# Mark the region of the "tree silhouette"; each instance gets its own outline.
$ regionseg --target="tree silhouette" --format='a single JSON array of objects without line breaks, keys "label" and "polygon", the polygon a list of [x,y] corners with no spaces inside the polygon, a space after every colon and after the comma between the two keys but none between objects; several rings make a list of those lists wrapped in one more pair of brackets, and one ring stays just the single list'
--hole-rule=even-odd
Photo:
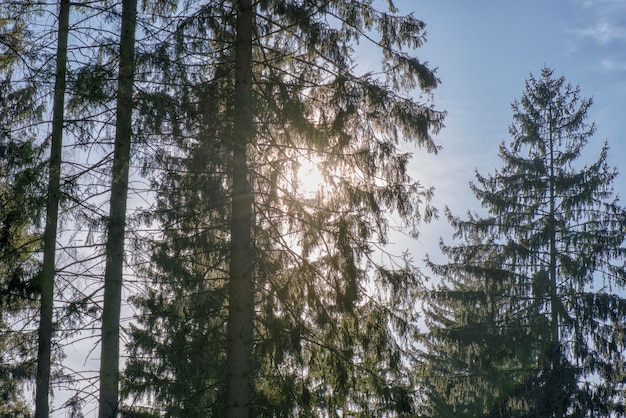
[{"label": "tree silhouette", "polygon": [[434,272],[448,283],[434,292],[428,304],[428,320],[431,332],[427,340],[426,373],[433,378],[429,386],[429,409],[432,416],[505,416],[546,417],[623,415],[619,397],[623,389],[624,341],[622,337],[626,301],[620,294],[626,279],[623,262],[626,213],[612,193],[612,183],[618,173],[606,163],[608,148],[605,144],[597,160],[587,166],[580,163],[585,145],[595,132],[595,125],[585,123],[591,99],[580,99],[579,88],[566,83],[564,77],[554,77],[551,69],[543,68],[539,77],[530,76],[520,100],[513,103],[513,121],[509,130],[512,140],[509,146],[501,144],[499,155],[505,165],[488,176],[477,175],[471,189],[486,210],[485,216],[470,212],[465,220],[447,213],[451,223],[462,243],[441,248],[451,261],[443,265],[430,264]]}]

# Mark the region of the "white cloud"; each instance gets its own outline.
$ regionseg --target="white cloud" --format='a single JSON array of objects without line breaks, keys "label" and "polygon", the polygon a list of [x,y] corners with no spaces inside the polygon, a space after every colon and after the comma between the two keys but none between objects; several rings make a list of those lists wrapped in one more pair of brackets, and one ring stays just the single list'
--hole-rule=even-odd
[{"label": "white cloud", "polygon": [[624,61],[619,62],[611,59],[605,59],[600,62],[601,68],[609,72],[622,72],[626,71],[626,62]]},{"label": "white cloud", "polygon": [[585,37],[590,38],[603,45],[615,41],[619,42],[626,41],[626,2],[623,0],[577,0],[581,7],[584,18],[580,23],[580,27],[570,30],[575,34],[581,37]]},{"label": "white cloud", "polygon": [[605,21],[598,22],[593,25],[581,30],[576,31],[579,35],[592,38],[601,44],[606,44],[612,41],[619,41],[626,40],[626,24],[619,24],[615,22]]}]

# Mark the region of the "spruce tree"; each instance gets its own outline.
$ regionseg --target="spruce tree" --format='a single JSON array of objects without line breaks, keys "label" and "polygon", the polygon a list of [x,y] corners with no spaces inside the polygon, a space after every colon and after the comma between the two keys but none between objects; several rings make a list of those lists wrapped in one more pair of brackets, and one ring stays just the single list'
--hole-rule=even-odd
[{"label": "spruce tree", "polygon": [[235,27],[233,121],[231,138],[232,156],[232,180],[229,265],[227,335],[226,416],[232,418],[244,418],[251,415],[253,399],[252,358],[254,342],[254,296],[253,247],[252,237],[253,199],[249,165],[248,148],[254,145],[255,132],[252,99],[253,40],[255,28],[255,6],[251,0],[241,0],[234,3],[233,8],[236,15]]},{"label": "spruce tree", "polygon": [[137,0],[123,0],[122,5],[119,62],[119,69],[117,91],[115,136],[111,183],[110,211],[107,228],[106,261],[104,284],[104,296],[102,316],[102,331],[99,400],[99,418],[112,418],[118,415],[119,411],[120,316],[121,312],[123,276],[123,265],[125,252],[126,224],[126,214],[129,184],[130,156],[132,133],[133,96],[135,66],[135,39],[137,8]]},{"label": "spruce tree", "polygon": [[21,64],[30,62],[31,49],[29,45],[27,5],[15,3],[0,6],[0,116],[0,416],[21,417],[30,416],[30,409],[23,394],[24,384],[34,382],[35,376],[37,348],[33,331],[34,326],[29,318],[36,317],[36,303],[38,295],[38,275],[40,264],[37,255],[41,248],[40,236],[36,231],[43,208],[42,192],[45,188],[40,179],[42,149],[37,144],[36,131],[32,128],[42,119],[42,109],[35,98],[39,92],[35,84],[16,76],[23,68]]},{"label": "spruce tree", "polygon": [[[252,390],[252,412],[258,416],[357,415],[370,416],[410,414],[416,404],[411,378],[404,366],[415,325],[411,307],[418,278],[409,262],[397,257],[395,267],[381,265],[375,250],[387,242],[387,211],[394,211],[412,228],[433,209],[427,204],[431,192],[406,174],[409,155],[400,150],[402,140],[437,151],[430,134],[441,126],[443,114],[410,96],[414,88],[430,91],[439,83],[431,68],[399,49],[420,47],[425,24],[411,16],[399,16],[377,10],[368,2],[264,2],[257,3],[253,17],[250,101],[254,131],[247,144],[247,181],[252,200],[250,241],[252,260],[253,315],[247,314],[253,330],[252,370],[246,377]],[[230,225],[236,218],[233,207],[235,159],[233,130],[239,130],[235,69],[236,39],[234,5],[226,2],[207,2],[181,21],[169,45],[176,55],[161,54],[165,89],[154,94],[161,106],[150,117],[157,115],[159,132],[171,132],[172,143],[161,153],[167,166],[153,218],[164,225],[162,242],[156,242],[154,267],[150,273],[159,285],[135,299],[141,309],[140,326],[133,329],[124,389],[132,395],[155,396],[157,406],[181,417],[203,410],[205,415],[225,416],[229,372],[225,359],[229,338],[224,323],[236,297],[231,289],[232,267],[246,260],[233,258]],[[355,38],[370,40],[375,32],[381,39],[372,42],[382,53],[384,74],[355,72],[352,49]],[[326,180],[317,193],[304,194],[297,179],[298,168],[304,159],[317,160]]]},{"label": "spruce tree", "polygon": [[32,97],[37,90],[29,86],[17,89],[9,74],[5,73],[0,85],[0,314],[0,416],[23,417],[31,416],[22,392],[22,385],[34,382],[37,349],[28,319],[35,314],[38,289],[38,273],[40,266],[36,255],[40,250],[40,237],[34,230],[42,211],[40,172],[42,168],[40,163],[41,149],[35,145],[35,136],[27,127],[40,118],[40,110]]},{"label": "spruce tree", "polygon": [[426,341],[427,416],[555,417],[576,416],[623,416],[624,341],[623,337],[626,302],[621,293],[625,285],[624,248],[626,213],[611,190],[617,171],[607,164],[608,146],[604,144],[597,161],[584,165],[581,161],[584,148],[595,132],[595,125],[585,122],[592,100],[580,98],[580,89],[553,75],[553,69],[543,68],[539,77],[530,76],[520,100],[513,103],[513,121],[509,130],[512,140],[510,145],[501,144],[499,155],[505,165],[488,176],[477,175],[470,187],[485,209],[485,214],[469,213],[466,219],[447,214],[461,244],[441,247],[450,261],[443,265],[430,264],[434,272],[444,280],[444,284],[433,292],[427,307],[430,333]]},{"label": "spruce tree", "polygon": [[39,349],[35,400],[36,404],[35,417],[42,418],[49,416],[49,405],[48,398],[50,391],[50,380],[52,352],[54,287],[56,270],[56,248],[60,194],[61,164],[63,141],[64,111],[66,83],[70,4],[69,0],[62,0],[59,5],[58,20],[56,65],[53,104],[53,114],[50,151],[49,174],[47,196],[43,262],[40,284],[40,320],[38,338]]}]

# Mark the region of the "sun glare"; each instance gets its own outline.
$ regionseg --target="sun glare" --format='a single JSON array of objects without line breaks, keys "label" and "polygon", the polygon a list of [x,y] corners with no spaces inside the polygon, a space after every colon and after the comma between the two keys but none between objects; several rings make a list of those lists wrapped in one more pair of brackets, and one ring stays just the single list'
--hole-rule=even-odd
[{"label": "sun glare", "polygon": [[321,169],[321,160],[318,156],[303,155],[298,159],[297,184],[298,192],[307,198],[311,198],[321,191],[325,182]]}]

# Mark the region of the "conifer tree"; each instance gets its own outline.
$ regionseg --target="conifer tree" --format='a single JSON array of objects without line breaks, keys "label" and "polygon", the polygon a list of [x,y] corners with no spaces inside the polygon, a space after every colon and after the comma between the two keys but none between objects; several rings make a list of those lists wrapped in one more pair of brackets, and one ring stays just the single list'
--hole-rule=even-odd
[{"label": "conifer tree", "polygon": [[[375,249],[387,240],[387,211],[395,211],[412,228],[433,209],[427,204],[431,191],[407,176],[408,157],[397,145],[404,140],[436,152],[430,133],[441,126],[443,114],[410,97],[416,87],[428,92],[439,83],[432,70],[399,48],[416,48],[422,44],[424,23],[412,17],[378,11],[368,2],[257,2],[252,18],[251,107],[254,130],[246,147],[247,181],[252,200],[250,241],[252,280],[245,286],[253,291],[254,311],[243,315],[252,320],[253,341],[246,337],[243,344],[253,344],[251,372],[245,376],[252,391],[252,403],[243,414],[273,416],[410,414],[416,404],[411,379],[403,368],[415,323],[410,306],[418,278],[411,264],[399,258],[393,269],[378,262]],[[169,169],[164,174],[154,218],[164,224],[164,239],[156,245],[154,269],[150,273],[158,285],[136,300],[142,311],[139,327],[132,329],[131,359],[126,370],[125,390],[134,395],[155,396],[157,406],[173,415],[186,416],[203,411],[205,415],[224,416],[227,407],[228,353],[228,309],[235,309],[232,267],[246,260],[233,256],[230,223],[234,221],[235,156],[233,130],[245,128],[238,123],[235,63],[237,41],[235,3],[208,1],[180,22],[170,44],[176,55],[161,54],[165,89],[152,95],[161,105],[149,117],[158,116],[158,131],[171,133],[173,144],[162,154]],[[355,72],[352,52],[354,39],[369,39],[381,50],[383,74]],[[326,180],[317,193],[305,194],[298,183],[298,168],[305,159],[316,160]]]},{"label": "conifer tree", "polygon": [[[33,302],[37,296],[36,278],[39,265],[34,255],[39,251],[39,236],[32,233],[32,228],[41,212],[40,201],[34,193],[41,191],[38,186],[39,152],[30,141],[8,139],[0,133],[0,215],[0,416],[29,416],[21,391],[21,384],[34,381],[36,348],[32,342],[33,338],[23,326],[17,325],[36,310]],[[6,102],[0,98],[0,113],[4,113]],[[2,83],[0,89],[4,95],[7,87]],[[2,114],[0,120],[4,120],[7,115]],[[16,116],[11,112],[11,118]]]},{"label": "conifer tree", "polygon": [[0,313],[0,416],[23,417],[30,416],[29,410],[22,394],[22,384],[34,381],[37,349],[32,335],[28,332],[29,326],[24,327],[25,319],[34,314],[38,291],[37,278],[40,265],[35,256],[40,250],[40,236],[33,231],[42,210],[42,200],[39,195],[43,188],[40,182],[40,163],[41,149],[34,144],[35,137],[26,127],[41,117],[40,110],[34,103],[33,96],[36,90],[29,86],[16,89],[10,74],[5,73],[0,85]]},{"label": "conifer tree", "polygon": [[254,342],[254,287],[252,225],[253,198],[249,175],[250,171],[249,167],[248,148],[253,144],[255,134],[252,101],[252,54],[255,25],[255,7],[251,0],[239,0],[232,5],[236,15],[234,52],[235,60],[232,137],[232,181],[229,266],[227,336],[226,416],[232,418],[244,418],[251,415],[252,407],[252,357]]},{"label": "conifer tree", "polygon": [[486,210],[486,214],[469,213],[466,220],[448,213],[448,217],[462,243],[453,246],[441,245],[450,262],[443,265],[430,264],[434,272],[446,281],[433,294],[427,306],[430,332],[426,345],[424,376],[428,382],[427,416],[554,417],[623,416],[624,341],[623,337],[626,301],[619,292],[625,287],[624,248],[626,213],[612,192],[612,184],[618,173],[607,164],[608,146],[604,145],[597,160],[587,165],[582,165],[583,150],[595,131],[595,125],[585,122],[592,100],[580,98],[580,89],[567,83],[563,77],[555,77],[551,69],[543,68],[539,77],[530,76],[520,100],[513,103],[513,121],[509,130],[512,140],[509,146],[501,144],[499,155],[505,165],[488,176],[477,175],[471,189]]},{"label": "conifer tree", "polygon": [[36,143],[36,137],[33,128],[41,118],[42,109],[37,103],[36,98],[38,91],[34,84],[15,76],[22,70],[21,64],[29,61],[30,48],[28,44],[27,17],[28,5],[16,3],[0,6],[0,105],[0,416],[23,417],[30,416],[30,411],[22,392],[25,383],[34,381],[35,376],[37,348],[32,331],[32,323],[27,319],[35,315],[38,286],[37,280],[40,264],[36,256],[40,249],[40,238],[35,229],[43,210],[43,200],[40,196],[44,187],[40,180],[42,150]]},{"label": "conifer tree", "polygon": [[120,320],[122,296],[124,249],[126,234],[126,210],[127,206],[132,132],[133,88],[135,69],[135,39],[137,8],[137,0],[123,0],[122,5],[119,63],[116,109],[116,122],[111,187],[110,211],[107,228],[106,259],[102,321],[99,404],[99,418],[113,418],[119,414],[119,398]]},{"label": "conifer tree", "polygon": [[40,320],[38,338],[39,346],[35,401],[36,405],[35,416],[39,418],[49,417],[49,403],[51,363],[52,355],[54,285],[56,272],[56,251],[58,214],[60,198],[61,159],[62,155],[66,76],[67,70],[67,56],[69,28],[70,0],[62,0],[59,4],[57,49],[54,91],[52,128],[50,146],[49,178],[47,191],[46,220],[44,235],[44,254],[40,285],[41,296],[40,301]]}]

